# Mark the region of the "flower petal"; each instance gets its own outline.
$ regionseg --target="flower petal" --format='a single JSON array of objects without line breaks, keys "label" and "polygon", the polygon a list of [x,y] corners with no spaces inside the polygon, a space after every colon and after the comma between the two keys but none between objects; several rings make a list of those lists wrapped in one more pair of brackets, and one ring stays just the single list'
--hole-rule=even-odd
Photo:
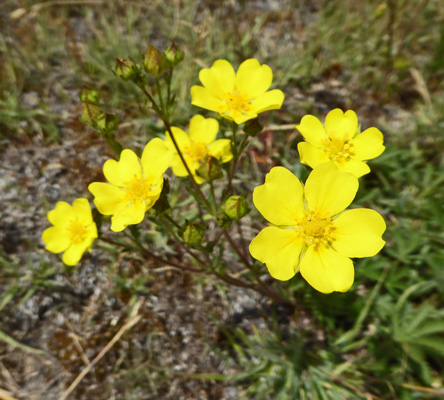
[{"label": "flower petal", "polygon": [[78,221],[84,225],[88,225],[93,223],[91,208],[88,200],[84,198],[80,198],[73,201],[73,208],[76,215],[77,221]]},{"label": "flower petal", "polygon": [[88,187],[88,189],[93,195],[95,197],[94,202],[99,212],[104,215],[111,215],[115,213],[127,204],[125,192],[121,189],[113,185],[105,183],[99,182],[92,182]]},{"label": "flower petal", "polygon": [[266,65],[262,65],[255,59],[248,59],[241,64],[236,74],[236,87],[245,99],[250,100],[254,99],[264,94],[269,88],[271,86],[273,75],[271,68]]},{"label": "flower petal", "polygon": [[87,246],[83,243],[79,244],[71,244],[71,245],[65,252],[62,257],[62,261],[67,265],[69,266],[73,266],[77,264],[80,260],[82,258],[83,254],[89,246]]},{"label": "flower petal", "polygon": [[[262,95],[255,100],[250,104],[250,114],[258,114],[267,110],[280,109],[284,100],[284,93],[280,90],[275,89],[267,92]],[[255,116],[250,117],[254,118]]]},{"label": "flower petal", "polygon": [[358,120],[355,112],[351,110],[344,113],[341,109],[334,109],[327,114],[325,121],[325,129],[328,135],[333,138],[334,137],[344,139],[346,136],[350,139],[354,137],[356,133],[358,126]]},{"label": "flower petal", "polygon": [[208,148],[210,155],[221,161],[223,163],[230,161],[233,157],[233,155],[231,151],[231,140],[229,139],[220,139],[213,142],[213,143],[208,146]]},{"label": "flower petal", "polygon": [[224,60],[218,60],[214,62],[212,67],[208,69],[202,69],[199,73],[199,78],[204,87],[205,87],[210,91],[212,95],[220,99],[223,99],[227,93],[233,93],[235,86],[235,72],[232,66],[228,61]]},{"label": "flower petal", "polygon": [[217,120],[213,118],[205,118],[200,115],[196,115],[191,118],[189,128],[190,135],[190,139],[194,142],[203,143],[207,145],[213,143],[217,135],[219,128],[219,124]]},{"label": "flower petal", "polygon": [[304,279],[315,289],[323,293],[330,293],[334,291],[345,292],[349,290],[353,283],[354,279],[354,269],[352,261],[348,258],[338,253],[332,249],[321,246],[316,249],[312,246],[310,246],[301,261],[300,266],[300,272]]},{"label": "flower petal", "polygon": [[42,241],[46,244],[45,249],[53,253],[59,253],[64,251],[70,246],[70,241],[67,235],[66,229],[62,229],[58,227],[51,227],[44,230],[42,234]]},{"label": "flower petal", "polygon": [[295,127],[299,131],[306,141],[316,147],[322,147],[322,140],[326,138],[326,133],[324,127],[318,118],[312,115],[305,115],[301,120],[300,124]]},{"label": "flower petal", "polygon": [[48,212],[47,217],[50,223],[58,228],[63,229],[68,225],[71,220],[75,220],[75,212],[72,206],[66,202],[62,201],[58,201],[54,209]]},{"label": "flower petal", "polygon": [[291,226],[296,224],[296,221],[300,219],[304,214],[303,191],[302,185],[296,176],[286,168],[282,167],[275,167],[266,175],[265,184],[255,188],[253,194],[253,201],[256,207],[263,216],[270,222],[276,225],[284,225]]},{"label": "flower petal", "polygon": [[247,113],[243,113],[236,111],[235,111],[230,114],[219,114],[223,117],[229,120],[235,121],[234,122],[239,125],[247,121],[248,120],[253,119],[257,117],[257,113],[251,112]]},{"label": "flower petal", "polygon": [[225,109],[226,107],[222,101],[218,98],[213,95],[208,89],[200,86],[191,86],[191,93],[192,99],[191,104],[195,106],[199,107],[216,112],[218,112],[222,109]]},{"label": "flower petal", "polygon": [[300,157],[300,162],[313,168],[319,165],[330,161],[330,160],[326,153],[309,143],[305,142],[301,142],[297,144]]},{"label": "flower petal", "polygon": [[126,207],[122,208],[115,213],[111,219],[111,230],[115,232],[119,232],[124,230],[128,225],[132,225],[140,223],[144,219],[145,213],[145,203],[140,201],[132,204]]},{"label": "flower petal", "polygon": [[[155,177],[163,174],[170,165],[173,158],[173,152],[165,145],[164,141],[159,138],[154,138],[148,142],[144,149],[142,156],[141,161],[142,166],[145,177],[151,176]],[[175,134],[174,130],[172,134]],[[176,141],[177,139],[175,135]],[[181,146],[179,143],[179,147]],[[181,131],[180,129],[177,130]]]},{"label": "flower petal", "polygon": [[354,138],[353,142],[355,154],[355,158],[359,160],[367,160],[372,159],[377,157],[384,152],[385,148],[383,144],[383,134],[376,128],[373,127],[366,130]]},{"label": "flower petal", "polygon": [[347,257],[370,257],[375,255],[384,247],[385,241],[381,238],[386,228],[385,221],[379,213],[370,209],[352,209],[344,212],[333,222],[335,229],[332,235],[334,239],[333,247],[340,254]]},{"label": "flower petal", "polygon": [[293,231],[272,226],[263,229],[253,240],[249,247],[250,252],[253,257],[266,264],[269,272],[273,278],[284,281],[293,277],[298,269],[299,259],[302,247],[302,242],[299,236]]},{"label": "flower petal", "polygon": [[352,173],[355,177],[359,178],[364,175],[368,174],[370,171],[370,169],[366,163],[362,161],[352,159],[341,163],[336,163],[336,164],[340,171]]},{"label": "flower petal", "polygon": [[310,210],[319,212],[322,217],[330,217],[335,215],[342,211],[353,201],[359,186],[358,179],[350,173],[342,172],[332,163],[326,163],[318,166],[312,171],[307,179],[305,186],[305,197],[308,203]]},{"label": "flower petal", "polygon": [[111,160],[106,161],[103,167],[103,172],[107,180],[111,183],[117,186],[122,187],[126,186],[125,183],[129,182],[135,179],[139,179],[141,175],[141,168],[139,160],[137,156],[133,151],[128,149],[125,149],[121,152],[119,161]]}]

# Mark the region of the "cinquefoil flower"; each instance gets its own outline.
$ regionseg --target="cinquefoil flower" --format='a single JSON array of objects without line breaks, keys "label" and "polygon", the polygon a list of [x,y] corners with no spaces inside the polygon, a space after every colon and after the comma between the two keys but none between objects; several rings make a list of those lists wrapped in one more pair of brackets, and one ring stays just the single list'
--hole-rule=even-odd
[{"label": "cinquefoil flower", "polygon": [[284,98],[283,92],[279,90],[267,91],[271,85],[273,76],[272,71],[267,65],[260,65],[257,59],[248,59],[242,63],[236,73],[230,63],[225,60],[216,60],[210,69],[202,69],[199,74],[199,78],[203,86],[192,86],[191,91],[193,105],[217,112],[223,117],[240,124],[250,119],[256,118],[259,113],[269,110],[281,108]]},{"label": "cinquefoil flower", "polygon": [[358,121],[355,111],[349,110],[344,113],[339,109],[334,109],[327,114],[324,127],[319,119],[310,114],[303,117],[300,124],[296,126],[306,141],[298,144],[301,163],[305,164],[313,168],[321,164],[328,162],[334,162],[341,171],[353,173],[358,178],[370,172],[370,169],[365,161],[375,158],[381,154],[385,149],[383,142],[383,134],[376,128],[372,127],[358,134]]},{"label": "cinquefoil flower", "polygon": [[104,176],[110,183],[95,182],[90,184],[88,188],[95,198],[94,202],[99,212],[104,215],[112,215],[111,222],[111,230],[118,232],[122,231],[126,226],[140,223],[144,218],[145,212],[153,206],[160,196],[163,185],[163,174],[169,166],[172,158],[171,153],[160,138],[154,138],[146,145],[140,160],[133,151],[126,149],[121,152],[120,161],[110,160],[106,161],[103,168]]},{"label": "cinquefoil flower", "polygon": [[353,200],[358,188],[358,179],[352,174],[339,171],[331,162],[315,168],[309,176],[304,187],[294,174],[282,167],[274,167],[266,177],[265,184],[255,188],[253,195],[253,201],[257,209],[272,224],[260,232],[250,245],[250,252],[253,257],[266,264],[271,275],[278,280],[289,280],[299,271],[308,283],[320,292],[327,293],[335,291],[346,292],[354,282],[354,268],[350,257],[370,257],[378,253],[385,244],[381,237],[386,227],[384,220],[376,211],[368,209],[354,209],[343,211]]},{"label": "cinquefoil flower", "polygon": [[77,264],[86,250],[91,248],[94,240],[97,236],[97,227],[93,220],[90,206],[88,200],[84,198],[75,199],[72,206],[62,201],[57,203],[55,209],[48,212],[47,217],[49,221],[53,226],[44,230],[42,234],[42,240],[46,245],[46,249],[51,252],[58,253],[64,252],[61,260],[67,265],[72,266]]},{"label": "cinquefoil flower", "polygon": [[[230,161],[233,157],[231,150],[230,139],[223,139],[215,140],[219,129],[219,124],[217,120],[212,118],[205,118],[200,115],[196,115],[190,120],[189,131],[189,135],[181,129],[176,127],[171,127],[174,137],[181,152],[196,182],[200,184],[205,181],[194,172],[200,167],[206,156],[211,156],[217,159],[223,163]],[[171,163],[174,174],[179,177],[188,176],[188,173],[174,145],[168,132],[166,132],[165,145],[173,152],[174,157]]]}]

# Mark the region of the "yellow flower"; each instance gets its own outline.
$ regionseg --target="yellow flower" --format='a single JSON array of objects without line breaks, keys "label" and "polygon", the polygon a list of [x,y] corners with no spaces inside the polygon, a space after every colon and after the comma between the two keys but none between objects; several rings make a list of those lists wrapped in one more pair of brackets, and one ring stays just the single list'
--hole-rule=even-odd
[{"label": "yellow flower", "polygon": [[267,65],[260,65],[256,59],[248,59],[242,63],[236,73],[230,63],[225,60],[216,60],[210,69],[202,69],[199,74],[199,78],[204,87],[198,86],[192,86],[191,91],[193,105],[217,112],[223,117],[240,124],[250,119],[256,118],[259,113],[269,110],[281,108],[284,98],[283,92],[279,90],[267,91],[271,85],[273,76],[272,71]]},{"label": "yellow flower", "polygon": [[353,209],[342,212],[353,200],[358,188],[358,180],[353,174],[341,172],[330,162],[314,168],[307,180],[305,186],[288,170],[282,167],[274,167],[266,177],[265,184],[255,188],[253,195],[253,201],[257,209],[272,224],[260,232],[250,245],[250,252],[253,257],[266,264],[270,274],[276,279],[287,280],[291,278],[299,271],[308,283],[320,292],[327,293],[334,291],[346,292],[354,282],[354,271],[353,264],[349,257],[371,257],[378,253],[385,244],[381,237],[386,227],[383,218],[376,211],[368,209]]},{"label": "yellow flower", "polygon": [[163,183],[163,174],[171,162],[172,155],[160,138],[154,138],[146,145],[140,160],[134,152],[128,149],[123,150],[120,156],[120,161],[110,160],[106,161],[103,168],[104,176],[110,183],[95,182],[90,184],[88,188],[95,198],[94,202],[99,212],[104,215],[112,215],[111,222],[111,230],[118,232],[122,231],[127,225],[138,224],[144,219],[145,212],[153,206],[161,194]]},{"label": "yellow flower", "polygon": [[[215,140],[217,134],[219,129],[219,123],[213,118],[205,118],[200,115],[196,115],[190,120],[189,131],[189,135],[179,128],[175,127],[171,128],[175,139],[190,170],[197,183],[201,183],[205,181],[194,173],[200,167],[206,156],[211,156],[217,159],[223,163],[230,161],[233,156],[231,152],[230,139],[223,139]],[[174,174],[179,177],[188,176],[188,173],[179,156],[168,132],[166,132],[165,145],[173,152],[174,156],[171,164]]]},{"label": "yellow flower", "polygon": [[54,253],[59,253],[63,252],[62,261],[67,265],[73,266],[79,262],[84,252],[92,247],[92,243],[97,236],[97,227],[93,220],[90,206],[88,200],[84,198],[75,199],[72,206],[62,201],[57,203],[55,209],[48,212],[47,217],[49,221],[53,226],[43,231],[42,238],[47,250]]},{"label": "yellow flower", "polygon": [[306,141],[298,144],[301,163],[305,164],[313,168],[321,164],[328,162],[334,162],[341,171],[353,173],[358,178],[370,172],[370,169],[365,161],[378,157],[385,149],[383,142],[383,134],[376,128],[372,127],[357,135],[358,125],[358,121],[355,111],[349,110],[344,113],[339,109],[334,109],[327,114],[325,121],[325,128],[319,120],[312,115],[307,115],[303,117],[300,124],[296,126]]}]

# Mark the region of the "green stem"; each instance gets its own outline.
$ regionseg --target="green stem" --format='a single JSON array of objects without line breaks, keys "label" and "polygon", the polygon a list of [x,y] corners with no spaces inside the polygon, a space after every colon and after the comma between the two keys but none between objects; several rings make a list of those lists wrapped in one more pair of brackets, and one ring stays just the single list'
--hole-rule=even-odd
[{"label": "green stem", "polygon": [[230,170],[229,174],[228,183],[226,191],[226,196],[230,195],[232,191],[232,181],[234,177],[234,173],[237,166],[238,161],[241,155],[247,144],[248,136],[249,135],[245,134],[239,146],[239,151],[236,151],[236,154],[233,159]]}]

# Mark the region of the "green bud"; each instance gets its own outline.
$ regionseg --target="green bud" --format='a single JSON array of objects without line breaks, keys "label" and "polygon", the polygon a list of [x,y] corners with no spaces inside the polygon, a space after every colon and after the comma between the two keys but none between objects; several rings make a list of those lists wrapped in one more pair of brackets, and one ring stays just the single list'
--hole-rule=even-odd
[{"label": "green bud", "polygon": [[169,67],[168,61],[162,53],[157,49],[151,45],[149,45],[144,57],[144,67],[146,72],[150,75],[157,77],[163,74]]},{"label": "green bud", "polygon": [[194,222],[189,222],[183,230],[182,235],[185,242],[188,246],[194,246],[202,244],[204,239],[204,235],[206,227],[202,224]]},{"label": "green bud", "polygon": [[95,127],[97,124],[98,119],[102,117],[103,113],[100,107],[97,105],[93,103],[87,102],[85,100],[82,114],[80,118],[81,122],[82,122],[88,125]]},{"label": "green bud", "polygon": [[196,171],[196,174],[207,182],[213,181],[213,180],[222,178],[223,176],[219,161],[215,158],[211,156],[206,156],[203,162]]},{"label": "green bud", "polygon": [[233,195],[228,198],[223,205],[223,209],[226,215],[230,218],[237,221],[247,214],[250,210],[247,201],[243,195]]},{"label": "green bud", "polygon": [[170,46],[165,49],[164,54],[169,63],[173,66],[177,65],[178,64],[182,61],[183,61],[185,55],[183,51],[173,42]]},{"label": "green bud", "polygon": [[110,114],[106,113],[104,114],[103,114],[98,118],[96,122],[99,129],[107,133],[109,133],[118,129],[118,120],[116,114]]},{"label": "green bud", "polygon": [[232,223],[232,219],[230,219],[223,211],[219,211],[216,218],[217,220],[218,226],[224,228],[228,228],[230,227]]},{"label": "green bud", "polygon": [[263,130],[263,127],[258,118],[256,118],[246,122],[243,129],[246,134],[250,136],[254,137]]},{"label": "green bud", "polygon": [[84,87],[81,92],[80,99],[82,102],[86,102],[94,104],[98,104],[98,103],[100,99],[99,92],[96,90],[85,87]]},{"label": "green bud", "polygon": [[116,58],[116,64],[114,70],[115,75],[119,77],[125,81],[129,81],[129,80],[133,81],[137,79],[140,74],[138,65],[132,61]]}]

